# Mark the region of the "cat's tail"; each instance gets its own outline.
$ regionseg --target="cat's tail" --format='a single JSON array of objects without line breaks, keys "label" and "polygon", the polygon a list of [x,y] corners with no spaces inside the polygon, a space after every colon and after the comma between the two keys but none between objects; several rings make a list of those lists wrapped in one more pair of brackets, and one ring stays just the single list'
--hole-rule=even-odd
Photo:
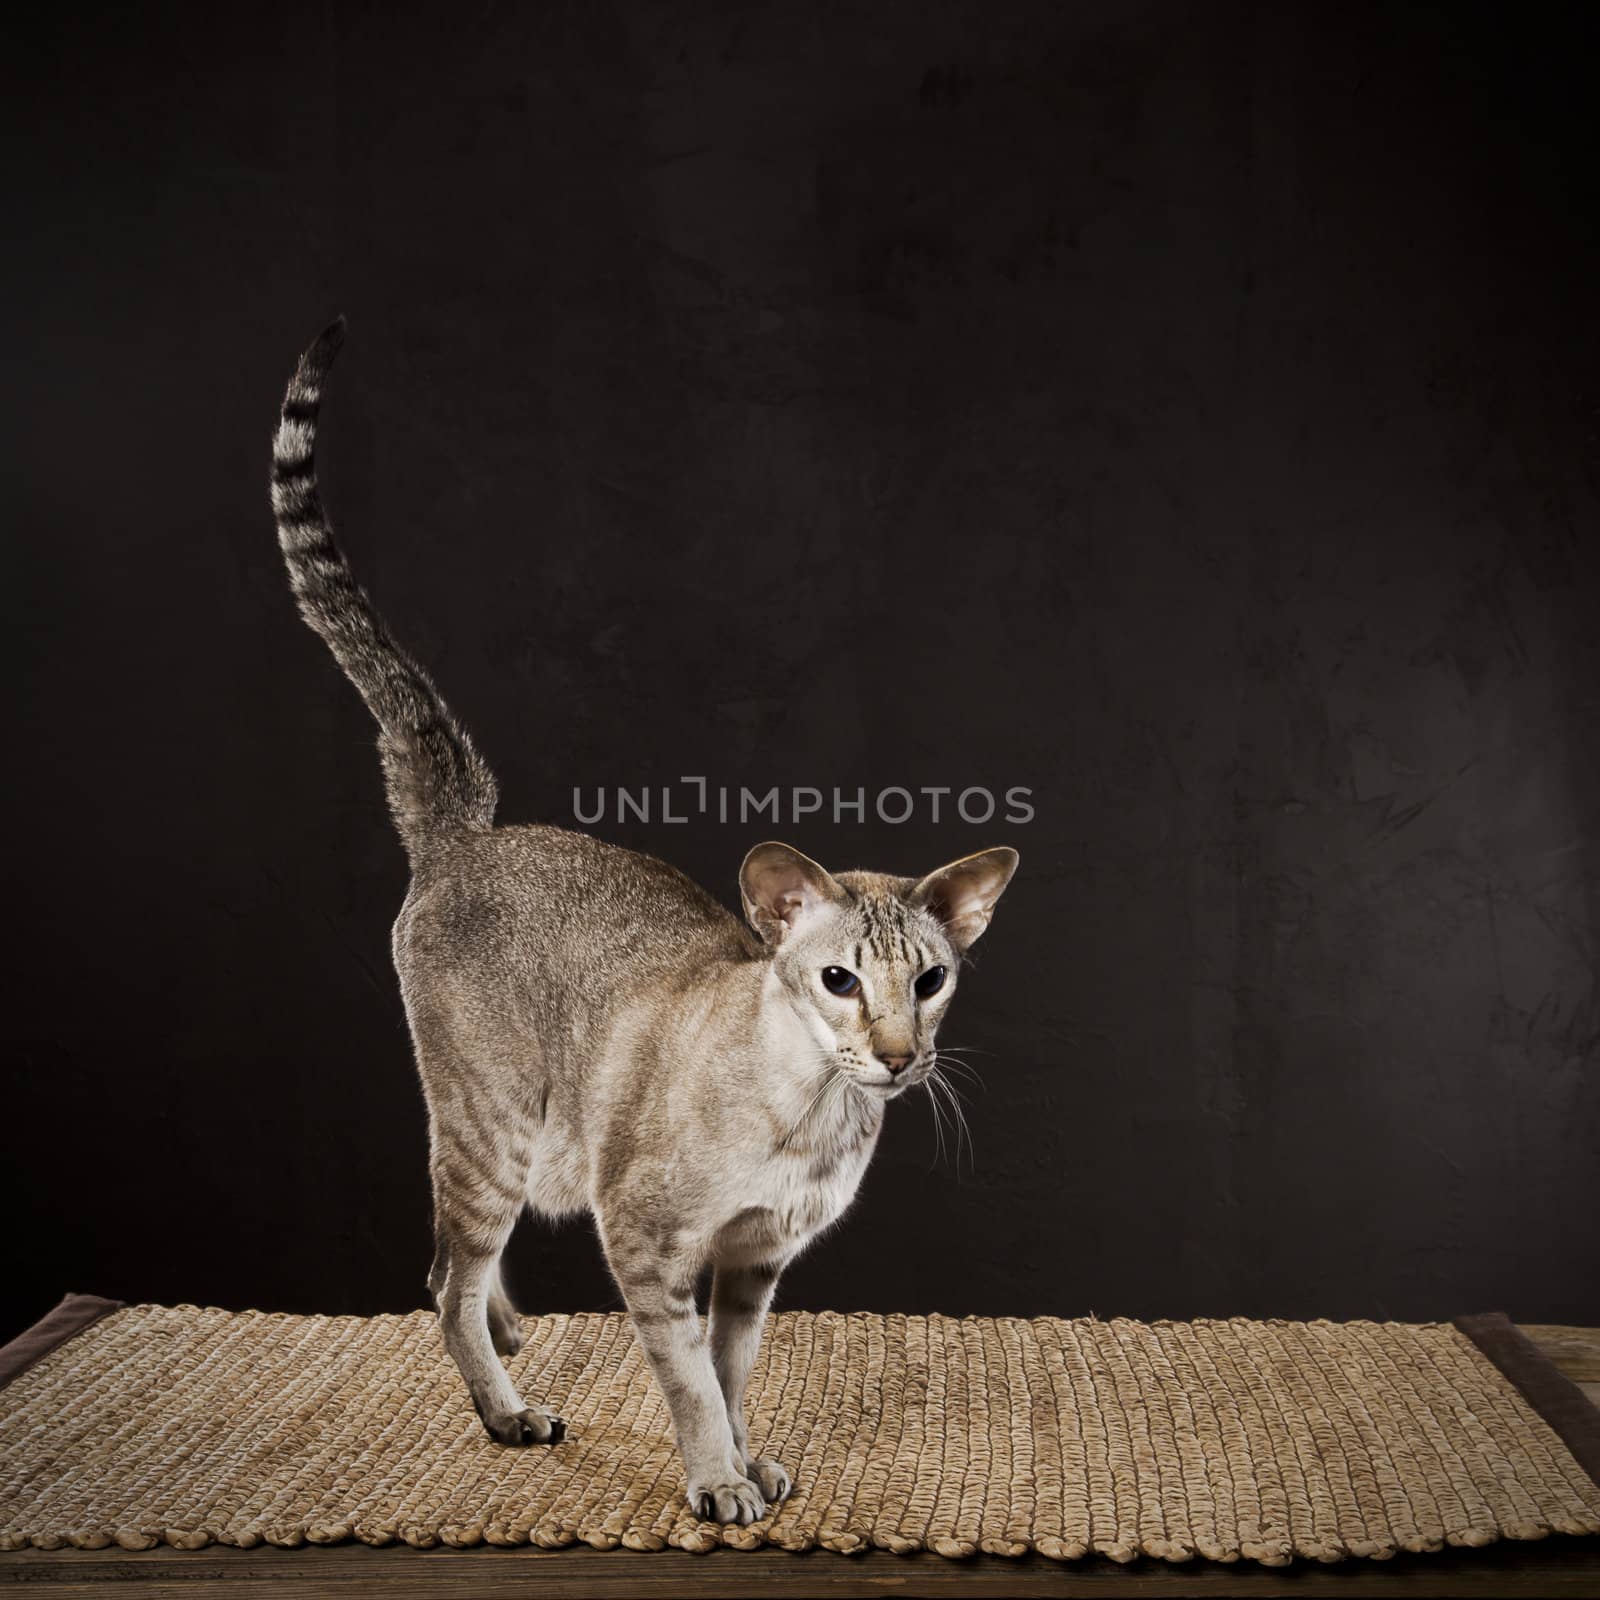
[{"label": "cat's tail", "polygon": [[345,338],[342,316],[304,353],[288,386],[274,443],[271,492],[280,544],[301,615],[328,646],[375,716],[390,808],[403,839],[411,845],[433,830],[491,827],[498,789],[491,772],[424,669],[395,643],[357,582],[329,527],[315,479],[314,446],[323,383]]}]

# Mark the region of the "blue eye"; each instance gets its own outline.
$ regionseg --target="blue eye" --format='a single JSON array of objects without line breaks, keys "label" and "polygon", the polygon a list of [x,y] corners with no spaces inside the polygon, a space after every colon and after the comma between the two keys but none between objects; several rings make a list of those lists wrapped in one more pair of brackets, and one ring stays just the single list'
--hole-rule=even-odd
[{"label": "blue eye", "polygon": [[941,990],[946,980],[947,972],[943,966],[934,966],[926,971],[915,980],[914,989],[918,997],[922,999],[930,998]]},{"label": "blue eye", "polygon": [[854,994],[859,988],[859,979],[852,973],[838,966],[830,966],[823,969],[821,976],[824,987],[832,994],[843,997]]}]

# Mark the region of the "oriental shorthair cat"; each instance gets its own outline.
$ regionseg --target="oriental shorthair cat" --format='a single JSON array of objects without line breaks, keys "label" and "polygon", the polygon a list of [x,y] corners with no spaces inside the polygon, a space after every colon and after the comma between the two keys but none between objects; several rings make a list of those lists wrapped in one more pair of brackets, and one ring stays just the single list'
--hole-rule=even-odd
[{"label": "oriental shorthair cat", "polygon": [[[669,1404],[693,1510],[707,1520],[750,1523],[790,1494],[790,1475],[747,1437],[743,1396],[779,1274],[850,1206],[878,1138],[888,1100],[939,1078],[934,1039],[967,952],[984,931],[1019,859],[1011,848],[986,849],[916,879],[864,871],[831,872],[782,842],[756,844],[739,869],[744,921],[662,861],[554,826],[495,826],[496,780],[425,670],[393,641],[332,538],[314,476],[313,451],[322,387],[345,334],[341,318],[302,357],[284,400],[274,448],[272,495],[280,544],[302,617],[326,643],[375,716],[390,809],[410,859],[412,879],[393,931],[393,952],[428,1110],[437,1249],[429,1279],[445,1342],[488,1434],[503,1445],[559,1444],[566,1427],[554,1409],[518,1394],[501,1359],[521,1346],[520,1320],[501,1283],[499,1258],[524,1206],[552,1219],[591,1212],[644,1353]],[[703,1333],[694,1288],[703,1268],[712,1268],[708,1326]]]}]

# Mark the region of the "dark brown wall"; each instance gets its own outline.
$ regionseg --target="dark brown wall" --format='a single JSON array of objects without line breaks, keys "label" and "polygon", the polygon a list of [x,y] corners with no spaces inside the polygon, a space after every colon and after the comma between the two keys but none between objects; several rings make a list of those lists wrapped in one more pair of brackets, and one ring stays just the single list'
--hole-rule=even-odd
[{"label": "dark brown wall", "polygon": [[[1498,1306],[1526,1319],[1600,1323],[1596,1238],[1600,556],[1595,539],[1597,168],[1584,152],[1594,9],[1166,4],[304,6],[62,15],[10,52],[6,369],[11,680],[5,1215],[15,1325],[70,1288],[136,1298],[343,1311],[418,1305],[429,1254],[423,1127],[386,940],[405,883],[363,710],[286,598],[264,487],[274,406],[298,348],[337,310],[352,320],[323,435],[328,498],[359,571],[496,761],[508,819],[570,820],[574,785],[1030,785],[1038,815],[1026,826],[820,824],[782,830],[828,863],[916,871],[983,844],[1013,842],[1025,861],[950,1024],[987,1081],[970,1106],[976,1164],[937,1166],[927,1109],[899,1104],[856,1213],[791,1276],[788,1304],[997,1312],[1427,1317]],[[529,1225],[512,1247],[523,1300],[534,1309],[615,1305],[587,1228],[543,1238]],[[731,898],[737,861],[767,826],[609,824],[598,831],[668,857]]]}]

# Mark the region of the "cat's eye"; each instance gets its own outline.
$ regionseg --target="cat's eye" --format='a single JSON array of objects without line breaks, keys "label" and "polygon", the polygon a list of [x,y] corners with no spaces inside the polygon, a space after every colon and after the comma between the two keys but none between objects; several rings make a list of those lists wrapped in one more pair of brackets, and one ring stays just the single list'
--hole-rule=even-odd
[{"label": "cat's eye", "polygon": [[941,990],[946,980],[947,970],[942,966],[934,966],[923,973],[914,981],[914,989],[917,996],[922,999],[930,998]]},{"label": "cat's eye", "polygon": [[843,997],[854,994],[859,988],[859,980],[856,975],[839,966],[830,966],[822,969],[821,978],[824,987],[832,994]]}]

